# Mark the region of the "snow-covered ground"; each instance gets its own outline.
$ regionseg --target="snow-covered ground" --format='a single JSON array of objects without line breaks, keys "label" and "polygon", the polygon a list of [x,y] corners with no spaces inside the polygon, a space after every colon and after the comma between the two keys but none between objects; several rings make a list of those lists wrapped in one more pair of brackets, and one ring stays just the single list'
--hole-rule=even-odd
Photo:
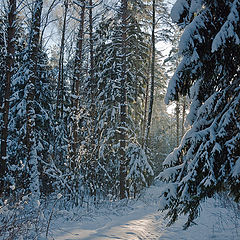
[{"label": "snow-covered ground", "polygon": [[196,221],[197,224],[184,231],[182,227],[186,219],[185,217],[181,217],[177,223],[166,228],[167,220],[164,220],[164,213],[158,211],[158,203],[160,188],[155,186],[147,190],[144,195],[140,197],[137,201],[130,201],[127,205],[123,204],[112,206],[108,205],[105,209],[101,208],[82,215],[78,213],[73,214],[71,218],[75,215],[75,220],[67,220],[68,214],[60,211],[57,219],[51,225],[50,232],[48,238],[50,240],[109,240],[113,239],[126,240],[155,240],[160,239],[165,240],[206,240],[210,239],[225,240],[240,240],[240,216],[234,215],[237,213],[232,210],[221,207],[218,200],[211,199],[203,203],[200,217]]}]

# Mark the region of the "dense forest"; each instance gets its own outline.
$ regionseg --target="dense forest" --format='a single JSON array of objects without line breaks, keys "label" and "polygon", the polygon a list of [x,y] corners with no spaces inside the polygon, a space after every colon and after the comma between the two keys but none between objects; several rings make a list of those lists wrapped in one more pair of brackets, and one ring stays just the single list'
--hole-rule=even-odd
[{"label": "dense forest", "polygon": [[[172,148],[177,145],[184,131],[184,121],[187,101],[177,104],[177,114],[168,112],[162,101],[165,93],[167,81],[172,74],[178,57],[176,52],[178,36],[175,25],[169,22],[169,5],[162,1],[121,1],[123,2],[89,1],[17,1],[2,1],[1,10],[1,118],[1,195],[5,198],[18,199],[27,194],[36,200],[54,193],[61,193],[69,204],[81,205],[85,198],[100,199],[119,199],[136,197],[142,188],[149,185],[160,170],[162,161]],[[168,44],[172,50],[168,57],[163,55],[159,49]]]},{"label": "dense forest", "polygon": [[178,0],[175,4],[162,0],[13,0],[1,0],[0,7],[0,133],[1,138],[0,171],[0,206],[16,207],[27,199],[31,210],[38,209],[41,204],[52,198],[61,199],[61,206],[66,209],[76,206],[83,206],[86,202],[95,204],[106,200],[111,201],[136,198],[144,188],[149,186],[157,179],[168,182],[161,198],[161,207],[168,210],[171,223],[175,222],[180,214],[188,214],[187,228],[198,215],[200,203],[207,197],[212,197],[217,192],[228,192],[236,202],[240,199],[240,176],[239,73],[240,31],[239,18],[240,4],[238,0]]}]

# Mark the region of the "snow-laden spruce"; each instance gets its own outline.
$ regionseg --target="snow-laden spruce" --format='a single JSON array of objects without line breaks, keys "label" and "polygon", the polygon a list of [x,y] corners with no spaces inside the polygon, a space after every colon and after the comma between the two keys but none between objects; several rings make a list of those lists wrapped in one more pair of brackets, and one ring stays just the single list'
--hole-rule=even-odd
[{"label": "snow-laden spruce", "polygon": [[188,214],[188,221],[184,227],[188,227],[199,214],[199,204],[208,197],[212,197],[217,192],[226,191],[238,202],[240,198],[240,120],[239,116],[240,104],[240,73],[239,69],[240,57],[239,37],[240,31],[239,17],[240,5],[238,0],[232,1],[178,0],[172,10],[172,19],[185,30],[180,41],[179,48],[182,60],[170,82],[165,101],[178,100],[179,94],[184,95],[188,94],[192,101],[188,118],[191,128],[185,135],[179,147],[172,152],[163,163],[165,170],[158,176],[163,180],[169,183],[162,193],[161,204],[161,209],[169,209],[167,214],[170,218],[170,224],[176,221],[180,214]]}]

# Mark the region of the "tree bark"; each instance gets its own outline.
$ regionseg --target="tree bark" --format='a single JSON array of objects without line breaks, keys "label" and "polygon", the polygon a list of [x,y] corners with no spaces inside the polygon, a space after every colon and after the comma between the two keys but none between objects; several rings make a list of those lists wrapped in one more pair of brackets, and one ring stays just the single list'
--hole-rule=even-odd
[{"label": "tree bark", "polygon": [[126,88],[127,77],[126,72],[126,50],[127,32],[126,34],[127,28],[127,0],[121,0],[122,27],[122,55],[121,68],[122,66],[121,72],[121,76],[120,87],[121,85],[120,94],[120,199],[122,199],[126,198],[126,173],[127,175],[126,167],[127,169],[126,162],[126,148],[127,134],[126,129],[127,125],[126,120],[127,122],[127,101],[126,97],[127,93]]},{"label": "tree bark", "polygon": [[142,147],[145,148],[145,141],[146,127],[147,123],[148,109],[149,93],[149,79],[150,75],[151,61],[151,50],[149,53],[149,60],[148,73],[149,73],[147,78],[146,87],[144,103],[144,116],[142,130]]},{"label": "tree bark", "polygon": [[89,28],[90,52],[90,77],[91,85],[92,103],[94,100],[94,94],[96,85],[94,79],[94,66],[93,43],[93,11],[92,13],[93,8],[93,4],[92,0],[89,0]]},{"label": "tree bark", "polygon": [[180,118],[180,114],[179,101],[177,101],[176,104],[176,109],[175,107],[176,115],[176,142],[177,146],[179,146],[180,138],[180,120],[179,122]]},{"label": "tree bark", "polygon": [[155,14],[156,16],[156,4],[155,0],[153,0],[152,3],[152,32],[151,36],[152,46],[152,52],[151,71],[151,81],[150,96],[149,105],[148,118],[146,131],[145,138],[145,146],[147,146],[148,142],[149,135],[150,131],[152,116],[154,99],[155,77],[155,57],[156,53],[155,40],[155,35],[156,19]]},{"label": "tree bark", "polygon": [[185,130],[184,125],[185,121],[186,109],[186,98],[184,95],[183,99],[183,103],[182,116],[182,130],[181,137],[182,139],[185,133]]},{"label": "tree bark", "polygon": [[64,3],[65,9],[64,13],[64,17],[62,33],[60,50],[59,63],[58,82],[57,90],[57,94],[56,113],[56,119],[57,121],[60,116],[61,118],[63,114],[63,110],[64,86],[64,80],[63,73],[64,73],[63,69],[64,55],[65,41],[66,23],[68,7],[68,0],[65,0]]},{"label": "tree bark", "polygon": [[11,82],[13,74],[14,68],[15,45],[15,39],[16,25],[15,27],[16,19],[16,0],[9,0],[8,26],[7,31],[7,51],[6,66],[5,95],[4,99],[3,116],[3,125],[1,141],[1,148],[0,169],[0,196],[1,196],[4,190],[4,177],[6,172],[7,150],[8,127],[9,109],[9,101],[11,93]]}]

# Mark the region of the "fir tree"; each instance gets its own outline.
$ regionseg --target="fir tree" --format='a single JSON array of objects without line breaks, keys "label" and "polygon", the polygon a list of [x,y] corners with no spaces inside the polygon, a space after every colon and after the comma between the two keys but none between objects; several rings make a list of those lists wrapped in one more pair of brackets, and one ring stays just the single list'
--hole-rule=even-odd
[{"label": "fir tree", "polygon": [[[105,193],[109,193],[114,197],[119,196],[120,182],[120,144],[119,146],[121,123],[120,111],[121,93],[121,81],[122,57],[121,50],[122,38],[121,21],[119,15],[115,14],[113,18],[102,21],[96,32],[95,65],[95,79],[97,79],[96,104],[96,110],[98,113],[96,121],[97,123],[96,135],[100,137],[96,139],[96,151],[98,158],[94,165],[98,175],[103,180],[98,182],[106,182],[107,184],[98,185]],[[144,96],[144,86],[146,82],[148,55],[148,41],[144,41],[146,36],[141,30],[140,25],[134,17],[134,12],[130,11],[131,8],[129,4],[129,15],[126,31],[128,40],[126,44],[126,53],[127,57],[126,68],[126,120],[124,129],[129,139],[126,144],[125,151],[126,156],[125,161],[127,174],[124,178],[126,182],[126,193],[132,195],[136,194],[143,186],[147,185],[146,179],[153,173],[147,159],[138,142],[141,135],[141,124],[143,117],[142,104]],[[131,153],[136,157],[131,158]],[[139,179],[140,176],[144,178]]]},{"label": "fir tree", "polygon": [[229,193],[236,202],[240,200],[240,160],[239,109],[240,94],[239,83],[239,39],[240,29],[239,18],[240,6],[238,0],[230,1],[193,1],[178,0],[171,11],[172,18],[180,27],[185,29],[180,41],[179,47],[182,60],[169,84],[166,100],[167,104],[171,100],[177,100],[180,94],[185,95],[189,92],[192,102],[188,118],[191,128],[185,135],[179,147],[172,152],[164,162],[165,171],[159,176],[164,180],[169,182],[162,196],[162,207],[169,210],[167,215],[171,218],[170,223],[174,223],[180,214],[188,214],[188,220],[185,227],[189,226],[198,215],[199,211],[199,204],[207,197],[212,197],[216,192],[225,191]]}]

